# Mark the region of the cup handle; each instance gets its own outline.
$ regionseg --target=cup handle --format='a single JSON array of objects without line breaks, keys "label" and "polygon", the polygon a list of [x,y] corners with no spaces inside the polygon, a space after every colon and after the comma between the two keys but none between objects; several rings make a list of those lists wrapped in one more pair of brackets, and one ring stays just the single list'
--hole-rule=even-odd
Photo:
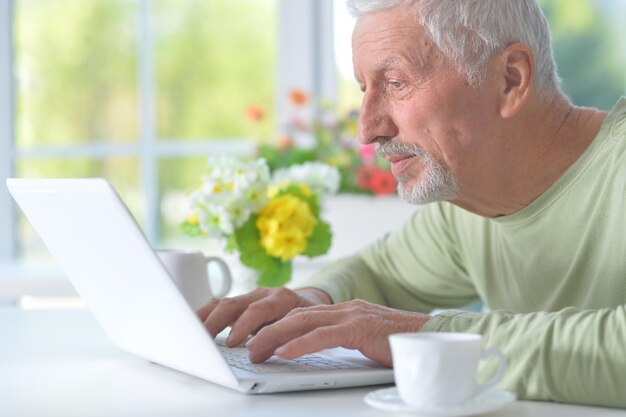
[{"label": "cup handle", "polygon": [[491,389],[498,383],[499,383],[503,376],[507,365],[506,359],[502,352],[496,348],[492,347],[483,350],[481,356],[481,361],[493,356],[499,361],[498,369],[495,375],[489,381],[484,384],[480,385],[476,395],[479,395]]},{"label": "cup handle", "polygon": [[[221,258],[213,256],[208,257],[204,257],[207,264],[207,280],[209,280],[209,289],[212,298],[220,298],[225,296],[230,291],[232,283],[232,279],[229,267]],[[217,264],[221,271],[222,282],[221,289],[220,293],[214,293],[213,289],[211,288],[209,276],[209,271],[208,267],[211,262],[213,262]]]}]

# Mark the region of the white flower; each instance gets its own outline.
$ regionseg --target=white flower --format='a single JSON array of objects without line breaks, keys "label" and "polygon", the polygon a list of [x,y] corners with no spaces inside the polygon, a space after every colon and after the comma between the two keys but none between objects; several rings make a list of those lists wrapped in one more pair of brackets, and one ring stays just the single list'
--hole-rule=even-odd
[{"label": "white flower", "polygon": [[256,183],[249,187],[244,193],[243,197],[250,205],[251,210],[255,212],[259,210],[266,205],[268,200],[267,191],[267,184],[260,183]]},{"label": "white flower", "polygon": [[309,186],[318,197],[322,198],[326,195],[336,194],[338,190],[340,181],[340,175],[337,169],[321,162],[307,162],[302,164],[292,166],[288,168],[279,169],[274,173],[272,181],[274,184],[295,183],[303,183]]},{"label": "white flower", "polygon": [[216,184],[228,184],[233,192],[244,191],[250,186],[255,183],[260,183],[267,184],[269,181],[269,169],[264,159],[258,159],[254,160],[221,156],[208,157],[207,164],[207,174],[202,178],[206,181]]},{"label": "white flower", "polygon": [[212,206],[207,210],[200,213],[200,222],[201,228],[210,233],[213,232],[213,233],[217,232],[224,235],[230,235],[234,230],[232,219],[231,219],[229,214],[225,208],[221,206]]},{"label": "white flower", "polygon": [[196,214],[200,220],[200,228],[204,233],[226,237],[233,233],[234,229],[242,226],[249,218],[251,214],[256,212],[267,203],[266,191],[270,180],[269,167],[264,159],[246,159],[221,156],[212,156],[207,159],[207,168],[200,184],[188,197],[189,211]]},{"label": "white flower", "polygon": [[253,208],[249,201],[244,198],[236,198],[231,200],[225,204],[225,208],[230,217],[235,228],[241,227],[249,218],[252,213]]}]

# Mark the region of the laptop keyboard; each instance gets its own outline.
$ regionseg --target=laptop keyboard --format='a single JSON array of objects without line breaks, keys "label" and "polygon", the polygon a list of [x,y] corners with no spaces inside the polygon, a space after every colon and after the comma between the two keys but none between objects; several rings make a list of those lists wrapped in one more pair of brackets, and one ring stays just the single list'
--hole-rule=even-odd
[{"label": "laptop keyboard", "polygon": [[290,372],[323,371],[333,369],[338,369],[361,368],[358,364],[313,354],[303,356],[293,360],[287,360],[274,356],[262,363],[253,363],[248,360],[248,350],[244,347],[239,347],[229,348],[225,346],[217,345],[226,361],[230,366],[250,372],[255,373],[275,373]]}]

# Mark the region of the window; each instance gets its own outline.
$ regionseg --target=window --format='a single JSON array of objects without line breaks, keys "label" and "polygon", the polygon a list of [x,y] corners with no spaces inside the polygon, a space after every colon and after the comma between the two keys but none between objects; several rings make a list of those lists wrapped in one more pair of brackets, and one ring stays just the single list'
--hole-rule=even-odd
[{"label": "window", "polygon": [[608,111],[626,91],[626,21],[626,0],[582,0],[574,2],[563,0],[539,0],[552,28],[554,52],[559,74],[563,81],[562,88],[576,105],[597,107]]},{"label": "window", "polygon": [[[332,22],[332,0],[210,0],[90,0],[57,0],[49,3],[36,0],[13,0],[0,3],[0,158],[1,177],[105,177],[113,183],[155,247],[186,244],[177,224],[181,221],[181,198],[195,184],[209,153],[251,154],[255,140],[276,137],[282,100],[289,88],[300,87],[319,97],[332,90],[334,72],[320,69],[322,65],[332,68],[332,39],[323,22]],[[0,263],[50,263],[50,256],[26,220],[18,214],[4,186],[0,187]],[[252,104],[262,104],[267,111],[263,123],[247,123],[244,110]]]},{"label": "window", "polygon": [[358,84],[355,80],[352,62],[351,36],[356,20],[348,12],[343,1],[335,1],[334,18],[335,40],[335,51],[337,72],[338,92],[337,100],[339,109],[343,112],[347,112],[359,108],[362,94]]},{"label": "window", "polygon": [[[145,2],[122,0],[58,0],[54,2],[18,0],[15,7],[16,131],[16,175],[20,177],[70,177],[103,176],[114,184],[153,242],[162,242],[174,235],[178,219],[167,211],[159,210],[159,200],[169,201],[195,182],[204,160],[193,145],[204,144],[209,152],[212,140],[251,137],[254,133],[243,117],[245,106],[254,102],[273,103],[275,84],[274,78],[276,1],[268,0],[254,3],[246,0],[176,2],[164,0]],[[20,257],[24,259],[47,257],[47,252],[23,218],[17,228]],[[272,112],[265,118],[264,134],[273,128],[273,116]]]},{"label": "window", "polygon": [[[38,0],[9,0],[0,2],[0,179],[15,176],[104,176],[114,184],[155,246],[198,245],[197,241],[188,244],[178,228],[181,195],[193,185],[208,153],[250,153],[253,140],[272,137],[280,128],[286,106],[284,99],[288,90],[295,87],[307,90],[315,97],[337,103],[342,113],[359,107],[361,95],[352,73],[350,37],[354,21],[347,13],[344,0],[89,0],[56,0],[52,3]],[[555,55],[565,91],[575,103],[608,109],[625,90],[626,80],[626,0],[540,0],[553,30]],[[49,255],[27,222],[19,216],[3,184],[0,188],[0,263],[49,261]],[[247,124],[244,113],[249,104],[263,104],[269,115],[261,126]]]}]

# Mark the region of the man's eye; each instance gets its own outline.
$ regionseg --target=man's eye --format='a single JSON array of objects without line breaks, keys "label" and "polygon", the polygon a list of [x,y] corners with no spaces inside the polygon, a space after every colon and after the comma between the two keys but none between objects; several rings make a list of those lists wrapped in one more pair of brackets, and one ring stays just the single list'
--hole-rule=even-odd
[{"label": "man's eye", "polygon": [[393,88],[398,89],[402,88],[403,84],[402,82],[398,81],[390,81],[389,83]]}]

